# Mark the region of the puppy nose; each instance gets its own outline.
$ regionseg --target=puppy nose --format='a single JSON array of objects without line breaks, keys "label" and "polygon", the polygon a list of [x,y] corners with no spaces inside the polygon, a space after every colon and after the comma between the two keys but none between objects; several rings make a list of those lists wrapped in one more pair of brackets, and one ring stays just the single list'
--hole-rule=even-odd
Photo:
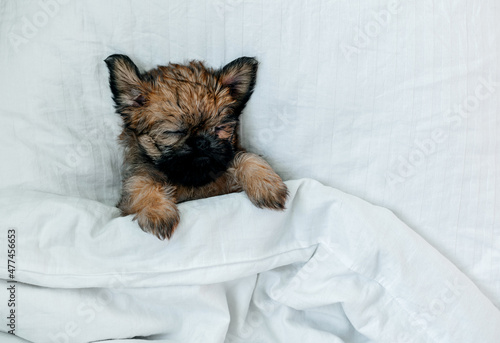
[{"label": "puppy nose", "polygon": [[195,141],[195,145],[197,149],[202,150],[204,150],[208,148],[209,146],[210,145],[208,140],[203,137],[198,137]]}]

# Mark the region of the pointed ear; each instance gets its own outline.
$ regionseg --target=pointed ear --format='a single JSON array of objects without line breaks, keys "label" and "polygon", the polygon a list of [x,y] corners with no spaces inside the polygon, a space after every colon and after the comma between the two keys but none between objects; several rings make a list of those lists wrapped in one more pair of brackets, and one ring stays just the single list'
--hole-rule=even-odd
[{"label": "pointed ear", "polygon": [[124,55],[115,54],[106,58],[105,62],[107,65],[110,73],[109,80],[111,90],[117,107],[123,107],[130,106],[139,107],[143,105],[146,99],[142,93],[142,82],[139,70],[129,57]]},{"label": "pointed ear", "polygon": [[219,78],[223,85],[229,87],[230,93],[236,100],[240,102],[239,107],[243,108],[250,97],[253,91],[255,85],[258,66],[258,62],[255,58],[247,57],[241,57],[229,63],[220,70]]}]

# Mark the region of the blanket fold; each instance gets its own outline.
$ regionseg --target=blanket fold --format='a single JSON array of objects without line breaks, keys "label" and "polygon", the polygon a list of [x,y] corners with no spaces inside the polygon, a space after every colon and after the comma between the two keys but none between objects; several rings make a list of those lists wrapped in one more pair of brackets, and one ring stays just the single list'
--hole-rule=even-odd
[{"label": "blanket fold", "polygon": [[[15,278],[18,282],[17,304],[19,316],[16,332],[20,337],[38,342],[85,342],[115,338],[144,339],[166,342],[253,342],[262,341],[285,342],[475,342],[498,343],[500,313],[474,284],[436,250],[389,211],[309,179],[288,181],[290,196],[285,212],[258,209],[251,204],[244,193],[232,194],[180,204],[181,224],[170,241],[160,241],[155,237],[141,231],[131,217],[119,217],[117,209],[95,201],[38,192],[3,192],[0,201],[2,227],[15,229],[17,242]],[[0,240],[0,252],[6,256],[7,242],[5,234]],[[3,280],[10,276],[5,264],[0,269]],[[0,314],[5,318],[7,308],[0,308]]]}]

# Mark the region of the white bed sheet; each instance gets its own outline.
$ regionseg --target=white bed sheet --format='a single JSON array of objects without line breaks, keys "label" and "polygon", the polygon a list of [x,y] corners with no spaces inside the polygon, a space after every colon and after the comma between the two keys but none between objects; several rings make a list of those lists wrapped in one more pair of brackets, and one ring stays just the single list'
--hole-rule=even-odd
[{"label": "white bed sheet", "polygon": [[[498,65],[500,58],[498,20],[500,9],[494,0],[420,1],[231,1],[17,1],[0,2],[0,130],[0,192],[41,192],[114,206],[119,196],[121,154],[115,139],[119,131],[119,119],[113,112],[103,59],[111,53],[127,53],[144,69],[160,64],[198,58],[216,67],[242,55],[256,56],[261,62],[256,90],[243,117],[243,141],[249,149],[264,155],[285,179],[312,178],[389,209],[466,274],[498,309],[500,305],[500,188],[499,177],[500,123],[498,119],[500,75]],[[2,231],[10,225],[25,233],[22,221],[7,222],[2,214]],[[50,223],[51,212],[37,218],[41,224]],[[18,210],[27,217],[32,210],[20,204]],[[76,225],[70,209],[66,225]]]}]

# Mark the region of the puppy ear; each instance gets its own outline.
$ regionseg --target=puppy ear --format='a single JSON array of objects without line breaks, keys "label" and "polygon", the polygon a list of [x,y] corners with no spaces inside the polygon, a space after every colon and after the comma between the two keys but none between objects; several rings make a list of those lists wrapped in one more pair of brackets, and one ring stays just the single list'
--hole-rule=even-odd
[{"label": "puppy ear", "polygon": [[116,54],[106,57],[105,62],[110,72],[109,81],[114,100],[118,108],[128,106],[139,107],[143,105],[146,99],[142,91],[142,82],[140,73],[137,67],[128,56]]},{"label": "puppy ear", "polygon": [[243,108],[250,97],[253,91],[255,85],[258,66],[258,62],[255,58],[247,57],[241,57],[229,63],[220,70],[219,79],[223,85],[229,87],[231,95],[239,102],[239,107]]}]

